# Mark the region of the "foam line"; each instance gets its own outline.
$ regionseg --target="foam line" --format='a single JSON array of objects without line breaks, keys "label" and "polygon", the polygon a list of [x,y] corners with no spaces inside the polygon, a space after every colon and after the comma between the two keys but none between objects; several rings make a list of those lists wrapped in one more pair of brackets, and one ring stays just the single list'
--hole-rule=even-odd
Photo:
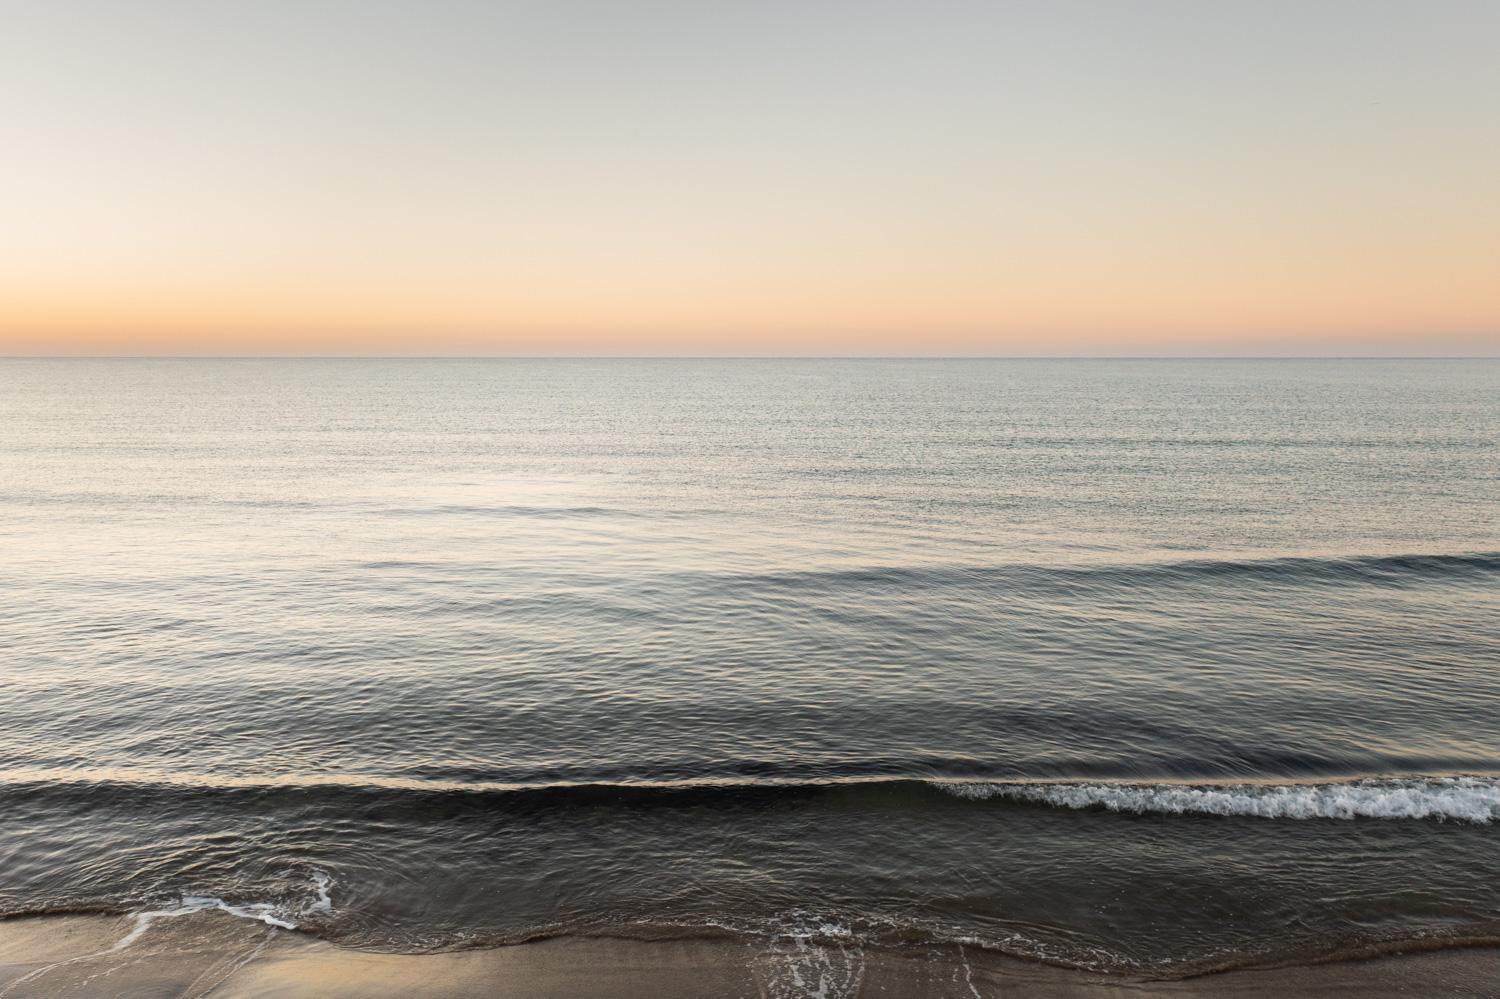
[{"label": "foam line", "polygon": [[1041,783],[934,783],[946,792],[967,799],[1004,799],[1074,809],[1100,808],[1118,812],[1244,816],[1271,819],[1441,819],[1486,824],[1500,819],[1500,778],[1453,777],[1287,785],[1224,785]]}]

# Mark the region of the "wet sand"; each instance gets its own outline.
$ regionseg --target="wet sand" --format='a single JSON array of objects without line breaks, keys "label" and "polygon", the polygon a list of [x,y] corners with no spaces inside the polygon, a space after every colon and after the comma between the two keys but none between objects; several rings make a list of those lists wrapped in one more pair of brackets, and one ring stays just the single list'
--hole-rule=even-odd
[{"label": "wet sand", "polygon": [[1294,967],[1226,972],[1173,982],[1136,981],[1053,968],[964,948],[877,949],[825,947],[791,941],[676,940],[648,941],[572,937],[487,950],[421,955],[352,951],[309,937],[214,914],[199,914],[159,921],[119,948],[137,924],[128,917],[64,916],[0,920],[0,997],[61,996],[384,997],[424,996],[607,997],[650,999],[709,996],[784,999],[796,997],[952,997],[1033,996],[1042,999],[1190,999],[1194,997],[1375,997],[1500,996],[1500,948],[1458,949]]}]

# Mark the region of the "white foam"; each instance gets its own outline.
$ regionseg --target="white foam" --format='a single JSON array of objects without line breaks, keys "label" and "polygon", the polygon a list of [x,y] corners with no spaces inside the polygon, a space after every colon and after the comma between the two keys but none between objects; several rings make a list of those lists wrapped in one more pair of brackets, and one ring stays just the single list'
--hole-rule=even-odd
[{"label": "white foam", "polygon": [[330,891],[333,879],[326,872],[314,869],[312,872],[317,898],[303,906],[301,911],[303,915],[331,913],[333,909]]},{"label": "white foam", "polygon": [[[852,941],[852,931],[835,922],[821,922],[815,925],[790,928],[772,941],[762,959],[762,993],[774,999],[851,999],[859,994],[864,975],[864,957],[862,948]],[[826,945],[816,942],[815,937],[832,937],[834,942]]]},{"label": "white foam", "polygon": [[117,951],[126,948],[142,935],[158,920],[207,911],[218,910],[236,917],[260,921],[272,926],[290,930],[296,928],[296,924],[278,917],[275,908],[269,903],[254,903],[246,905],[232,905],[222,899],[211,896],[183,896],[179,905],[172,908],[135,913],[135,927],[110,949]]},{"label": "white foam", "polygon": [[[231,916],[261,922],[280,929],[293,930],[297,928],[297,924],[284,916],[274,903],[260,902],[235,905],[215,896],[197,895],[184,895],[176,906],[170,908],[134,913],[135,924],[128,934],[111,947],[111,951],[119,951],[129,946],[138,939],[158,920],[211,911],[221,911]],[[312,875],[317,897],[301,907],[299,915],[307,915],[332,912],[330,889],[333,880],[325,871],[313,870]]]},{"label": "white foam", "polygon": [[[159,920],[208,911],[218,910],[235,917],[260,921],[274,927],[291,930],[297,925],[278,916],[276,907],[270,903],[253,903],[245,905],[233,905],[215,896],[184,895],[175,907],[134,913],[134,926],[127,934],[107,949],[77,956],[63,961],[44,964],[13,980],[0,986],[0,998],[9,995],[18,987],[56,969],[126,949],[134,943]],[[300,910],[303,914],[332,912],[332,904],[329,890],[333,880],[324,871],[314,870],[312,874],[317,896]],[[260,951],[258,947],[241,961],[247,961]]]},{"label": "white foam", "polygon": [[1183,814],[1188,813],[1280,819],[1444,819],[1486,824],[1500,819],[1500,778],[1454,777],[1288,785],[1213,785],[1062,783],[974,783],[932,782],[948,793],[968,799],[1002,798],[1075,809],[1102,808],[1118,812]]}]

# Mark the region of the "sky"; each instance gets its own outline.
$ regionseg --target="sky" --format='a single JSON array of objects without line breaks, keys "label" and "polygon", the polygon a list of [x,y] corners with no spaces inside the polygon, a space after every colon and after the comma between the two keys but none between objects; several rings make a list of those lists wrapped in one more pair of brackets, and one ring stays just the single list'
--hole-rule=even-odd
[{"label": "sky", "polygon": [[1500,354],[1500,4],[1491,0],[1117,0],[842,2],[608,0],[604,2],[0,0],[0,354],[1372,355]]}]

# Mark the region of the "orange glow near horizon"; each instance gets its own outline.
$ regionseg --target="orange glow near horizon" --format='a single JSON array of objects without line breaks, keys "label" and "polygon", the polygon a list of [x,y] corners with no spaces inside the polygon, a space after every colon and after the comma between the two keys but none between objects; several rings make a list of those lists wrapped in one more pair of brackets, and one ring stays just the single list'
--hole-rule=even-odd
[{"label": "orange glow near horizon", "polygon": [[1142,2],[1128,11],[1064,2],[1043,10],[960,3],[941,24],[902,7],[821,5],[728,12],[667,5],[626,15],[610,5],[392,8],[371,20],[358,5],[233,11],[159,4],[79,13],[35,7],[0,45],[0,109],[13,132],[0,175],[0,354],[809,354],[1500,353],[1500,145],[1483,123],[1500,119],[1500,64],[1485,41],[1500,32],[1500,8],[1456,3],[1440,18],[1416,5],[1379,12],[1339,0],[1284,25],[1283,14]]}]

